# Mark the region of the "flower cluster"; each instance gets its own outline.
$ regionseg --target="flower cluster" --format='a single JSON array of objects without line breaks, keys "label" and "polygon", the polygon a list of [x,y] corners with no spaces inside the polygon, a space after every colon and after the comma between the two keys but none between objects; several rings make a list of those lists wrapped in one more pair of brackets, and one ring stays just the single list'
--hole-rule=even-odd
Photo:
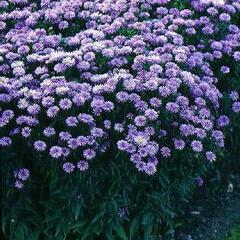
[{"label": "flower cluster", "polygon": [[14,172],[14,176],[16,180],[15,181],[15,187],[19,189],[23,188],[23,182],[27,180],[30,176],[30,173],[28,169],[24,168],[20,169],[19,169],[15,171]]},{"label": "flower cluster", "polygon": [[[37,153],[47,154],[53,158],[65,160],[63,170],[69,174],[77,170],[86,171],[91,161],[110,149],[110,154],[115,154],[119,151],[125,152],[138,170],[150,175],[154,174],[161,159],[177,158],[177,154],[182,151],[189,151],[194,156],[202,157],[210,161],[216,160],[215,149],[224,147],[224,135],[221,129],[229,124],[228,116],[218,116],[222,94],[217,85],[218,79],[213,72],[212,63],[221,61],[226,56],[236,62],[240,62],[240,28],[231,21],[240,11],[240,1],[192,1],[188,9],[180,10],[171,6],[172,0],[58,0],[42,0],[32,2],[28,0],[2,1],[0,3],[0,76],[0,127],[1,131],[0,146],[8,146],[14,143],[14,139],[20,136],[25,143],[32,146]],[[240,110],[237,92],[232,92],[231,97],[234,102],[232,108],[237,114]],[[231,66],[220,64],[217,71],[226,75],[231,71]],[[221,32],[218,26],[219,22],[223,25],[225,32]]]}]

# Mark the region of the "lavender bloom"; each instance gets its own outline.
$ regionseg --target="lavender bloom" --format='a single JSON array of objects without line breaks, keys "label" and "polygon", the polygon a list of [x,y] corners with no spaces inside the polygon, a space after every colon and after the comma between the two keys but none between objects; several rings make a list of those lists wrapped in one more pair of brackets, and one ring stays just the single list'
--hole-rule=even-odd
[{"label": "lavender bloom", "polygon": [[224,127],[228,125],[229,125],[230,121],[228,117],[225,115],[220,116],[217,120],[217,123],[219,127]]},{"label": "lavender bloom", "polygon": [[50,137],[56,134],[56,132],[54,128],[48,127],[44,129],[43,133],[46,137]]},{"label": "lavender bloom", "polygon": [[54,106],[50,107],[47,111],[47,115],[49,118],[53,118],[56,117],[57,113],[58,115],[59,109],[57,106]]},{"label": "lavender bloom", "polygon": [[3,137],[1,138],[0,139],[0,146],[5,147],[6,146],[10,146],[12,143],[12,139],[8,137]]},{"label": "lavender bloom", "polygon": [[77,117],[68,117],[66,120],[66,125],[69,127],[76,127],[78,123],[78,121]]},{"label": "lavender bloom", "polygon": [[66,132],[61,132],[59,133],[59,137],[62,141],[66,141],[70,140],[71,136],[72,137],[70,133]]},{"label": "lavender bloom", "polygon": [[63,152],[62,148],[58,146],[54,146],[50,148],[50,152],[49,152],[52,157],[55,158],[60,158],[62,156]]},{"label": "lavender bloom", "polygon": [[229,94],[230,98],[234,101],[237,101],[239,99],[239,95],[237,91],[231,91],[230,96]]},{"label": "lavender bloom", "polygon": [[114,129],[118,132],[123,132],[124,130],[124,128],[122,124],[118,123],[117,123],[114,125]]},{"label": "lavender bloom", "polygon": [[147,173],[145,174],[152,175],[155,173],[156,173],[157,170],[155,165],[154,164],[149,162],[150,163],[147,163],[144,167],[144,171]]},{"label": "lavender bloom", "polygon": [[74,171],[75,167],[72,163],[68,162],[67,162],[63,164],[63,169],[66,173],[70,174],[71,173]]},{"label": "lavender bloom", "polygon": [[155,110],[151,109],[147,109],[145,112],[145,116],[150,120],[156,120],[158,118],[158,114]]},{"label": "lavender bloom", "polygon": [[174,142],[175,149],[180,150],[184,149],[185,145],[185,142],[182,140],[175,139]]},{"label": "lavender bloom", "polygon": [[27,127],[24,127],[21,132],[22,136],[26,138],[28,138],[31,134],[31,128]]},{"label": "lavender bloom", "polygon": [[38,140],[34,142],[34,149],[41,152],[42,151],[46,150],[47,145],[46,144],[44,141]]},{"label": "lavender bloom", "polygon": [[68,110],[72,107],[72,103],[70,99],[64,98],[65,99],[61,99],[59,103],[59,107],[64,110]]},{"label": "lavender bloom", "polygon": [[92,149],[86,149],[85,151],[84,149],[83,155],[87,160],[91,160],[91,159],[95,158],[96,154],[96,152]]},{"label": "lavender bloom", "polygon": [[206,156],[207,160],[209,160],[211,162],[216,160],[216,156],[213,152],[209,151],[207,153],[206,151]]},{"label": "lavender bloom", "polygon": [[28,169],[24,168],[20,169],[17,171],[17,176],[20,180],[25,181],[30,177],[30,173]]},{"label": "lavender bloom", "polygon": [[89,166],[88,162],[84,161],[79,161],[77,164],[77,168],[81,171],[86,171],[87,170]]},{"label": "lavender bloom", "polygon": [[232,104],[232,108],[233,112],[238,113],[240,112],[240,102],[235,102]]},{"label": "lavender bloom", "polygon": [[222,66],[221,68],[221,72],[225,74],[231,73],[230,72],[230,68],[226,66]]},{"label": "lavender bloom", "polygon": [[200,176],[199,175],[196,179],[196,183],[199,187],[203,186],[204,182],[203,178]]},{"label": "lavender bloom", "polygon": [[162,146],[161,151],[162,156],[166,158],[171,156],[171,150],[167,147],[163,147]]},{"label": "lavender bloom", "polygon": [[124,218],[125,215],[126,217],[126,212],[125,208],[119,208],[118,213],[118,214],[120,218]]},{"label": "lavender bloom", "polygon": [[236,61],[240,61],[240,51],[236,51],[233,56]]},{"label": "lavender bloom", "polygon": [[144,126],[146,123],[146,118],[143,116],[139,116],[135,117],[134,121],[137,127],[138,126],[141,127],[139,126]]},{"label": "lavender bloom", "polygon": [[201,142],[197,140],[193,140],[191,143],[191,148],[192,146],[193,151],[197,152],[201,152],[203,149],[202,143]]},{"label": "lavender bloom", "polygon": [[23,187],[23,183],[22,182],[17,180],[16,182],[15,180],[15,188],[20,189],[24,188]]}]

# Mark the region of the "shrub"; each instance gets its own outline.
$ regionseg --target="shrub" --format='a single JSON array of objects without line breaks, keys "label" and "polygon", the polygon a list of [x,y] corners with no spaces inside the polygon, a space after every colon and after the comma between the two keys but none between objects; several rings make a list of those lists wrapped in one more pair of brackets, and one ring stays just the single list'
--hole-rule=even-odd
[{"label": "shrub", "polygon": [[[229,76],[239,80],[240,31],[238,26],[240,1],[232,1],[228,4],[218,1],[172,1],[168,0],[140,1],[85,1],[75,0],[47,1],[10,0],[0,2],[1,62],[0,100],[1,104],[0,132],[1,157],[4,173],[4,207],[3,231],[14,239],[37,238],[76,239],[108,239],[147,239],[163,236],[167,239],[173,237],[175,217],[181,212],[181,205],[189,199],[194,189],[203,184],[203,176],[216,159],[221,158],[224,152],[224,138],[229,134],[228,124],[239,130],[239,82],[232,84],[225,80]],[[232,110],[230,110],[228,94],[231,90]]]}]

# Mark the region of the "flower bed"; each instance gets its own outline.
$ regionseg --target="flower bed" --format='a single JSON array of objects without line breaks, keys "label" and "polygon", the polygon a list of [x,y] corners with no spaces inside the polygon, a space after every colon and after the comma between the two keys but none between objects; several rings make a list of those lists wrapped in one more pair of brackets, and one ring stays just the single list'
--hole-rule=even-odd
[{"label": "flower bed", "polygon": [[[38,234],[42,237],[54,235],[58,240],[75,233],[81,239],[95,239],[95,234],[110,239],[117,236],[122,239],[141,239],[166,234],[173,237],[174,218],[181,210],[182,202],[187,201],[196,187],[204,184],[203,177],[216,161],[224,159],[226,155],[225,139],[232,144],[235,153],[240,134],[231,132],[239,130],[240,48],[240,0],[228,1],[120,0],[115,1],[53,0],[30,1],[26,0],[0,1],[0,70],[1,74],[0,83],[0,143],[3,169],[7,173],[4,177],[4,188],[6,192],[6,205],[12,210],[6,216],[6,223],[12,218],[21,218],[22,214],[18,207],[36,212],[43,208],[43,216],[37,215],[38,220],[20,221],[13,232],[8,226],[7,232],[26,234]],[[51,229],[38,229],[36,222],[43,218]],[[44,207],[51,200],[50,210]],[[41,201],[34,205],[34,199]],[[67,212],[61,217],[63,209]],[[16,201],[18,205],[10,205]]]}]

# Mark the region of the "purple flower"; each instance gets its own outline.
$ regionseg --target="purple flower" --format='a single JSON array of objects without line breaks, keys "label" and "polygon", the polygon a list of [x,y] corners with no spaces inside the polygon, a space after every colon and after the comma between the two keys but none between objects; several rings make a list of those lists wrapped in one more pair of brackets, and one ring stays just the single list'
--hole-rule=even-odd
[{"label": "purple flower", "polygon": [[62,141],[66,141],[70,140],[71,136],[72,137],[70,133],[66,132],[61,132],[59,133],[59,137]]},{"label": "purple flower", "polygon": [[73,172],[75,168],[74,164],[70,163],[71,162],[67,162],[63,164],[63,170],[67,173],[69,174]]},{"label": "purple flower", "polygon": [[145,171],[145,169],[146,163],[142,161],[136,161],[136,168],[139,169],[137,170],[141,172]]},{"label": "purple flower", "polygon": [[23,187],[23,183],[21,181],[17,180],[16,182],[15,180],[15,187],[18,189],[22,189]]},{"label": "purple flower", "polygon": [[30,173],[28,169],[24,168],[20,169],[17,171],[17,176],[20,180],[25,181],[30,177]]},{"label": "purple flower", "polygon": [[114,125],[114,129],[118,132],[123,132],[124,130],[124,128],[122,124],[118,123],[117,123]]},{"label": "purple flower", "polygon": [[229,125],[230,121],[228,117],[226,115],[222,115],[217,119],[217,123],[219,127],[224,127],[228,125]]},{"label": "purple flower", "polygon": [[[227,90],[219,86],[235,85],[234,81],[228,83],[227,79],[218,75],[234,74],[236,64],[240,61],[239,42],[239,29],[234,20],[239,11],[239,0],[224,2],[224,0],[191,0],[188,7],[182,10],[172,7],[171,0],[148,0],[126,6],[125,0],[113,1],[111,5],[104,1],[71,1],[63,0],[63,4],[57,4],[58,1],[42,0],[40,4],[33,4],[27,0],[0,1],[3,12],[0,16],[0,106],[0,128],[3,133],[0,139],[0,148],[22,140],[22,147],[28,145],[36,150],[38,155],[47,148],[51,157],[67,159],[83,154],[82,166],[78,168],[85,172],[90,161],[106,150],[115,154],[114,150],[123,151],[136,166],[138,170],[150,175],[155,173],[159,155],[165,158],[171,156],[190,145],[193,151],[211,161],[216,158],[213,152],[203,152],[203,142],[218,149],[224,147],[224,133],[218,130],[230,124],[228,116],[219,114],[227,101],[225,97]],[[230,93],[232,112],[240,113],[238,88]],[[69,174],[75,165],[69,160],[62,167]],[[79,20],[85,23],[77,28],[73,27]],[[49,31],[41,27],[45,21],[49,26]],[[195,41],[194,35],[204,35],[199,41]],[[233,57],[231,66],[227,65],[226,59]],[[46,143],[38,139],[42,136],[46,139]],[[218,85],[220,80],[227,83]],[[224,25],[224,32],[220,25]]]},{"label": "purple flower", "polygon": [[233,112],[238,113],[240,112],[240,102],[235,102],[232,104],[232,108]]},{"label": "purple flower", "polygon": [[78,121],[77,117],[68,117],[66,120],[66,125],[69,127],[76,127],[78,123]]},{"label": "purple flower", "polygon": [[84,161],[79,161],[77,164],[77,168],[81,171],[86,171],[87,170],[89,166],[88,162]]},{"label": "purple flower", "polygon": [[144,116],[138,116],[136,117],[135,117],[134,121],[136,125],[137,126],[142,127],[140,126],[145,126],[146,122],[146,117]]},{"label": "purple flower", "polygon": [[145,112],[145,115],[149,120],[153,120],[152,121],[157,119],[158,118],[158,114],[155,110],[151,109],[147,109]]},{"label": "purple flower", "polygon": [[201,152],[203,150],[203,146],[201,142],[197,140],[193,140],[191,143],[191,148],[192,146],[193,151],[197,152]]},{"label": "purple flower", "polygon": [[83,155],[85,158],[85,159],[90,160],[94,158],[95,158],[96,154],[96,152],[92,149],[89,148],[89,149],[84,150]]},{"label": "purple flower", "polygon": [[225,74],[231,73],[230,72],[230,68],[226,66],[222,66],[221,68],[221,72]]},{"label": "purple flower", "polygon": [[55,129],[51,127],[48,127],[44,129],[43,133],[46,137],[50,137],[56,134],[56,133]]},{"label": "purple flower", "polygon": [[196,179],[196,183],[199,187],[203,186],[204,182],[203,178],[200,176],[199,175]]},{"label": "purple flower", "polygon": [[219,15],[219,17],[220,21],[227,22],[229,22],[231,20],[231,16],[230,15],[226,13],[223,13]]},{"label": "purple flower", "polygon": [[236,51],[233,55],[233,56],[236,61],[240,61],[240,51]]},{"label": "purple flower", "polygon": [[234,101],[237,101],[239,99],[239,95],[237,91],[231,91],[230,96],[229,94],[230,98]]},{"label": "purple flower", "polygon": [[175,139],[174,142],[175,149],[180,150],[184,149],[185,145],[185,142],[183,140]]},{"label": "purple flower", "polygon": [[72,103],[70,99],[64,98],[65,99],[61,99],[59,103],[59,107],[64,110],[67,110],[71,108],[72,107]]},{"label": "purple flower", "polygon": [[144,171],[147,173],[145,174],[151,175],[155,174],[157,170],[155,164],[154,164],[150,162],[148,163],[144,166]]},{"label": "purple flower", "polygon": [[38,151],[42,151],[46,150],[47,145],[46,144],[44,141],[38,140],[34,142],[34,149]]},{"label": "purple flower", "polygon": [[80,144],[78,143],[80,143],[78,139],[74,138],[70,138],[68,141],[68,147],[71,149],[77,149],[78,148]]},{"label": "purple flower", "polygon": [[54,146],[50,148],[50,152],[49,152],[52,157],[55,158],[60,158],[62,156],[63,152],[62,148],[58,146]]},{"label": "purple flower", "polygon": [[170,102],[166,104],[166,108],[169,112],[176,113],[178,112],[179,108],[179,107],[176,103],[172,103]]},{"label": "purple flower", "polygon": [[82,113],[78,115],[78,119],[82,122],[88,124],[92,124],[94,122],[94,118],[89,114],[86,114]]},{"label": "purple flower", "polygon": [[216,160],[216,156],[213,152],[209,151],[207,153],[206,151],[206,156],[207,160],[211,161],[211,162]]},{"label": "purple flower", "polygon": [[119,208],[118,213],[119,217],[122,218],[125,216],[126,216],[126,209],[124,208]]},{"label": "purple flower", "polygon": [[121,140],[117,142],[117,145],[118,149],[123,151],[126,150],[129,144],[128,142],[124,140]]},{"label": "purple flower", "polygon": [[57,116],[55,115],[57,115],[59,111],[59,107],[55,106],[50,107],[47,111],[47,115],[49,118],[53,118]]},{"label": "purple flower", "polygon": [[163,147],[162,146],[161,151],[162,156],[166,158],[171,156],[171,150],[167,147]]},{"label": "purple flower", "polygon": [[12,143],[12,139],[8,137],[4,137],[0,138],[0,146],[6,147],[4,146],[10,146]]},{"label": "purple flower", "polygon": [[21,132],[23,137],[28,138],[31,134],[31,128],[28,127],[24,127]]}]

